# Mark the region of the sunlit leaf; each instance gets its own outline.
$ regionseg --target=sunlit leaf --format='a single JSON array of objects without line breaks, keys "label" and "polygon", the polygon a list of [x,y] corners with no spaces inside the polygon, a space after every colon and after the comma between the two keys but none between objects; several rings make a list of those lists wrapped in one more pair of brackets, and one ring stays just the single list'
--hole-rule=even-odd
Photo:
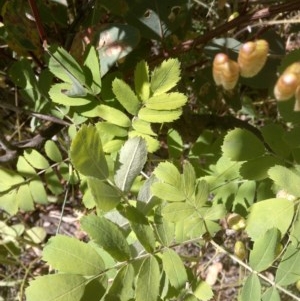
[{"label": "sunlit leaf", "polygon": [[180,289],[185,286],[185,285],[187,281],[188,280],[186,271],[183,263],[181,259],[177,253],[173,250],[171,249],[167,249],[167,250],[163,252],[162,258],[163,268],[171,284],[174,288],[179,290]]},{"label": "sunlit leaf", "polygon": [[42,243],[45,239],[47,234],[45,229],[42,227],[33,227],[25,231],[25,237],[33,242],[33,243],[38,244]]},{"label": "sunlit leaf", "polygon": [[260,272],[268,268],[272,264],[275,259],[277,255],[277,250],[280,239],[280,234],[279,229],[273,228],[268,230],[265,234],[257,239],[254,243],[252,251],[250,253],[249,264],[255,271]]},{"label": "sunlit leaf", "polygon": [[174,93],[162,93],[149,98],[145,103],[145,106],[150,109],[157,110],[172,110],[177,109],[181,107],[187,102],[187,98],[184,94],[176,92],[172,92]]},{"label": "sunlit leaf", "polygon": [[78,171],[84,175],[89,176],[95,177],[99,179],[106,179],[108,175],[108,169],[104,153],[102,148],[102,144],[100,136],[97,130],[94,126],[90,125],[89,126],[83,125],[74,138],[71,145],[70,152],[70,156],[73,163],[75,167]]},{"label": "sunlit leaf", "polygon": [[213,296],[214,295],[211,287],[204,281],[200,281],[193,290],[193,294],[199,299],[197,300],[210,301]]},{"label": "sunlit leaf", "polygon": [[181,179],[180,173],[175,165],[169,162],[161,162],[155,169],[153,173],[158,179],[164,182],[176,187],[180,187]]},{"label": "sunlit leaf", "polygon": [[137,300],[152,301],[156,301],[159,295],[160,273],[159,265],[155,257],[151,255],[150,257],[145,258],[142,264],[137,277],[136,290],[136,294],[135,299]]},{"label": "sunlit leaf", "polygon": [[145,140],[139,137],[135,137],[130,139],[126,141],[120,152],[119,158],[116,166],[116,170],[114,178],[116,186],[123,191],[129,191],[135,178],[139,175],[142,170],[147,159],[147,151],[146,144]]},{"label": "sunlit leaf", "polygon": [[242,288],[241,290],[241,294],[240,299],[242,301],[257,301],[261,300],[261,285],[258,277],[257,274],[252,273],[251,275],[247,277],[245,283]]},{"label": "sunlit leaf", "polygon": [[152,74],[151,79],[151,91],[152,91],[154,95],[158,95],[168,91],[176,85],[180,78],[180,65],[178,60],[176,59],[169,59],[165,61],[161,64],[161,65],[155,68]]},{"label": "sunlit leaf", "polygon": [[250,212],[247,221],[246,231],[253,240],[257,240],[261,236],[269,229],[274,228],[279,228],[282,237],[286,233],[293,219],[294,211],[294,204],[290,201],[286,199],[277,199],[270,199],[266,200],[253,204],[250,208]]},{"label": "sunlit leaf", "polygon": [[140,103],[137,97],[128,84],[124,82],[124,81],[117,78],[113,81],[112,86],[112,87],[114,94],[115,94],[117,99],[121,104],[130,114],[135,115],[138,111],[140,104]]},{"label": "sunlit leaf", "polygon": [[17,191],[16,200],[20,209],[25,211],[29,211],[34,209],[34,204],[29,185],[21,185]]},{"label": "sunlit leaf", "polygon": [[28,149],[24,151],[24,156],[25,158],[34,168],[39,169],[46,169],[49,167],[49,163],[45,157],[36,150],[34,149]]},{"label": "sunlit leaf", "polygon": [[40,179],[38,179],[30,181],[29,186],[32,196],[35,202],[41,204],[47,204],[48,202],[48,197],[44,186]]},{"label": "sunlit leaf", "polygon": [[97,107],[97,112],[98,116],[111,123],[117,125],[121,127],[129,127],[131,124],[131,122],[129,118],[124,113],[119,110],[107,105],[101,105]]},{"label": "sunlit leaf", "polygon": [[47,301],[80,301],[84,293],[85,287],[89,280],[80,275],[66,274],[56,274],[52,275],[49,275],[37,277],[35,280],[31,281],[29,286],[26,290],[26,301],[38,301],[42,300]]},{"label": "sunlit leaf", "polygon": [[176,222],[182,220],[183,220],[191,216],[195,213],[195,207],[185,202],[174,202],[176,203],[171,203],[166,205],[162,210],[162,213],[165,219],[172,222]]},{"label": "sunlit leaf", "polygon": [[61,162],[62,160],[62,156],[60,151],[57,145],[54,141],[50,140],[47,140],[44,147],[45,147],[45,150],[46,154],[52,161],[57,162]]},{"label": "sunlit leaf", "polygon": [[91,275],[95,275],[99,273],[105,269],[104,263],[101,257],[97,253],[90,245],[80,241],[72,237],[61,235],[56,235],[49,240],[45,247],[43,251],[43,260],[47,261],[53,268],[61,272],[88,276]]},{"label": "sunlit leaf", "polygon": [[134,78],[135,90],[136,94],[141,98],[141,100],[145,101],[149,98],[150,92],[149,73],[149,68],[147,64],[144,60],[141,60],[136,66],[134,74]]},{"label": "sunlit leaf", "polygon": [[151,190],[154,195],[162,199],[163,200],[165,200],[173,202],[177,202],[185,200],[186,197],[185,196],[184,192],[183,192],[176,187],[166,183],[157,182],[152,185]]},{"label": "sunlit leaf", "polygon": [[278,291],[275,287],[271,287],[266,290],[262,296],[262,301],[281,301],[281,299]]},{"label": "sunlit leaf", "polygon": [[139,110],[138,117],[143,120],[147,121],[151,123],[158,123],[171,122],[179,118],[182,113],[182,109],[172,110],[154,110],[146,108],[143,108]]},{"label": "sunlit leaf", "polygon": [[283,286],[288,285],[294,283],[299,280],[300,276],[300,251],[299,246],[296,246],[292,244],[290,244],[287,248],[283,256],[279,265],[278,264],[275,280],[276,283]]},{"label": "sunlit leaf", "polygon": [[132,126],[136,131],[141,133],[144,134],[155,136],[157,136],[157,134],[153,131],[151,127],[151,123],[148,122],[140,119],[138,118],[134,118],[132,122]]}]

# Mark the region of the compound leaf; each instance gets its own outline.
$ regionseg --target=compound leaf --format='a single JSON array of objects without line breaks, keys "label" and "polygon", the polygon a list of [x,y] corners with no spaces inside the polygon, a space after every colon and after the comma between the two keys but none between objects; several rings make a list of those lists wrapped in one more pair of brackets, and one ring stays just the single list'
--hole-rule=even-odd
[{"label": "compound leaf", "polygon": [[156,95],[150,98],[145,102],[145,106],[149,109],[158,110],[172,110],[177,109],[181,107],[187,102],[187,98],[184,94],[176,92],[172,92],[174,93],[162,93],[158,95]]}]

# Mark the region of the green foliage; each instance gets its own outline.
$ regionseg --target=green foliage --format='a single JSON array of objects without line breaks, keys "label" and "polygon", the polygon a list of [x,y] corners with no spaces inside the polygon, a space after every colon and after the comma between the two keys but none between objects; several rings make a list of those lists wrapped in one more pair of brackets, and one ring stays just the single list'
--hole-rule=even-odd
[{"label": "green foliage", "polygon": [[[77,301],[182,300],[189,301],[222,299],[222,286],[228,272],[224,267],[214,272],[215,263],[225,262],[240,276],[233,285],[241,301],[278,301],[284,294],[295,300],[300,299],[291,287],[300,277],[299,237],[300,233],[300,171],[299,112],[295,105],[299,91],[299,85],[292,100],[275,104],[273,92],[278,72],[282,73],[291,64],[299,60],[299,49],[285,54],[284,34],[270,24],[263,35],[252,22],[262,16],[258,8],[268,9],[271,18],[284,15],[298,7],[294,1],[259,6],[250,0],[242,8],[238,2],[227,1],[225,11],[221,1],[144,1],[121,0],[87,1],[29,1],[32,11],[25,1],[0,1],[2,23],[0,36],[3,46],[0,80],[1,105],[0,162],[4,163],[0,170],[0,266],[20,266],[21,273],[11,272],[9,267],[5,273],[22,277],[20,299],[30,301]],[[258,75],[250,79],[240,79],[233,91],[225,91],[214,84],[211,72],[214,56],[222,51],[235,60],[243,43],[256,38],[265,38],[270,47],[267,63]],[[59,234],[66,205],[78,219],[78,237]],[[46,224],[52,222],[50,212],[61,208],[61,214],[56,230]],[[243,256],[231,248],[236,241],[245,248]],[[245,15],[221,25],[219,21],[231,19],[238,11],[244,11]],[[21,261],[41,252],[41,260]],[[231,216],[237,216],[246,223],[232,224]],[[245,30],[245,20],[249,20],[251,30]]]}]

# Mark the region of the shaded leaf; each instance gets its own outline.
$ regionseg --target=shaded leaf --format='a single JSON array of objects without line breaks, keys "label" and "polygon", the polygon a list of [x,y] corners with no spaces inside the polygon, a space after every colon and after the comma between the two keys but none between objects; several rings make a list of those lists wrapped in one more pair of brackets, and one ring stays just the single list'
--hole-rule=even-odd
[{"label": "shaded leaf", "polygon": [[137,277],[136,290],[136,294],[135,299],[137,300],[152,301],[156,301],[159,295],[160,276],[160,272],[159,265],[155,257],[151,255],[150,257],[145,258],[142,264]]},{"label": "shaded leaf", "polygon": [[82,229],[88,233],[96,243],[103,247],[112,257],[119,261],[125,261],[130,259],[130,251],[129,246],[121,230],[117,225],[103,217],[93,216],[95,215],[90,215],[82,218],[81,223]]},{"label": "shaded leaf", "polygon": [[43,251],[43,260],[47,261],[53,268],[61,272],[67,273],[76,274],[87,276],[95,275],[101,272],[106,268],[102,259],[97,253],[94,248],[89,245],[74,238],[62,235],[57,235],[54,237],[50,238]]},{"label": "shaded leaf", "polygon": [[146,217],[138,210],[134,207],[130,206],[127,206],[124,211],[124,215],[129,221],[131,227],[139,241],[148,252],[153,252],[155,249],[155,236],[153,230],[150,225]]},{"label": "shaded leaf", "polygon": [[34,209],[34,204],[29,185],[21,185],[17,191],[16,198],[16,200],[20,209],[25,211],[29,211]]},{"label": "shaded leaf", "polygon": [[140,104],[140,103],[137,97],[128,84],[124,82],[124,81],[117,78],[112,82],[112,88],[115,95],[117,99],[121,104],[130,114],[135,115],[138,111]]},{"label": "shaded leaf", "polygon": [[89,126],[83,125],[74,138],[71,145],[70,152],[70,157],[75,167],[78,171],[84,175],[98,178],[99,179],[106,179],[108,176],[108,168],[102,146],[101,138],[97,130],[94,126],[90,125]]},{"label": "shaded leaf", "polygon": [[232,160],[237,161],[243,161],[255,158],[260,156],[264,154],[265,150],[263,143],[252,133],[250,131],[243,129],[237,128],[232,130],[225,136],[224,141],[222,146],[222,150],[225,155]]},{"label": "shaded leaf", "polygon": [[277,255],[277,250],[280,239],[280,233],[278,229],[274,228],[267,230],[267,232],[256,240],[254,243],[252,251],[250,253],[249,264],[255,271],[260,272],[266,269],[271,266]]},{"label": "shaded leaf", "polygon": [[182,110],[181,109],[173,110],[154,110],[146,108],[143,108],[139,110],[138,117],[143,120],[147,121],[151,123],[158,123],[171,122],[177,119],[181,116],[182,112]]},{"label": "shaded leaf", "polygon": [[244,285],[241,290],[241,295],[240,300],[243,301],[257,301],[261,300],[261,285],[258,277],[257,274],[252,273],[250,276],[248,276],[246,280]]},{"label": "shaded leaf", "polygon": [[52,275],[49,275],[37,277],[35,280],[31,281],[29,286],[26,290],[26,301],[38,301],[42,300],[47,301],[80,301],[84,293],[85,287],[89,281],[89,280],[80,275],[66,274],[56,274]]},{"label": "shaded leaf", "polygon": [[117,163],[116,170],[114,178],[116,186],[123,191],[129,191],[135,178],[139,175],[142,170],[147,159],[147,151],[146,144],[145,140],[139,137],[135,137],[126,141],[120,152],[120,155]]},{"label": "shaded leaf", "polygon": [[281,301],[281,299],[278,291],[275,287],[271,287],[266,290],[262,296],[262,301]]},{"label": "shaded leaf", "polygon": [[186,197],[187,198],[188,198],[192,197],[195,192],[196,186],[195,188],[196,180],[196,176],[195,171],[193,167],[190,162],[185,162],[185,163],[183,166],[183,187]]},{"label": "shaded leaf", "polygon": [[288,285],[294,283],[299,280],[300,276],[300,251],[299,246],[296,246],[292,244],[290,244],[287,248],[285,252],[277,269],[275,280],[276,283],[283,286]]},{"label": "shaded leaf", "polygon": [[165,61],[164,61],[161,65],[155,68],[152,74],[151,79],[151,90],[155,96],[160,94],[168,91],[176,85],[180,78],[180,65],[178,60],[176,59],[169,59]]},{"label": "shaded leaf", "polygon": [[105,182],[95,178],[88,178],[88,184],[91,190],[91,193],[95,202],[97,207],[101,210],[105,211],[109,211],[116,207],[119,203],[120,202],[121,198],[117,189],[105,183]]},{"label": "shaded leaf", "polygon": [[55,142],[51,140],[47,140],[44,147],[45,149],[46,154],[52,161],[57,162],[61,162],[62,160],[62,156],[60,151]]},{"label": "shaded leaf", "polygon": [[173,250],[171,249],[167,249],[167,250],[163,252],[162,258],[163,268],[171,284],[174,288],[178,290],[184,287],[187,281],[188,280],[186,271],[183,263],[181,259],[177,253]]},{"label": "shaded leaf", "polygon": [[281,199],[270,199],[266,200],[253,204],[250,208],[250,212],[247,221],[246,231],[253,240],[257,240],[261,236],[269,229],[273,228],[277,228],[281,231],[281,236],[284,236],[290,225],[293,219],[294,211],[294,204],[286,199]]},{"label": "shaded leaf", "polygon": [[135,272],[134,274],[134,269],[131,264],[128,264],[120,269],[117,274],[113,281],[113,282],[107,293],[107,294],[104,299],[106,301],[124,301],[132,299],[134,294],[133,288],[134,280]]}]

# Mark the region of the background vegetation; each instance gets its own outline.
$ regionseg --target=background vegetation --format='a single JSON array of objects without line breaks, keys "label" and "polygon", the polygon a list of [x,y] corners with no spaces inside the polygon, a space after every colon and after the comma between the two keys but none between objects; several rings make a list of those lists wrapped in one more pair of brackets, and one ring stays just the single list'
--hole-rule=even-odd
[{"label": "background vegetation", "polygon": [[[166,0],[162,1],[124,0],[51,0],[1,0],[0,123],[0,300],[56,301],[97,300],[228,300],[255,301],[300,300],[300,253],[299,246],[300,228],[299,205],[300,160],[299,65],[287,73],[286,68],[300,60],[299,41],[299,1],[232,1]],[[216,85],[212,72],[214,57],[222,52],[235,62],[243,43],[258,40],[266,40],[269,46],[267,59],[262,70],[252,78],[238,76],[234,89]],[[280,92],[293,91],[278,102],[273,94],[275,85]],[[291,83],[277,80],[282,73],[293,79]]]}]

